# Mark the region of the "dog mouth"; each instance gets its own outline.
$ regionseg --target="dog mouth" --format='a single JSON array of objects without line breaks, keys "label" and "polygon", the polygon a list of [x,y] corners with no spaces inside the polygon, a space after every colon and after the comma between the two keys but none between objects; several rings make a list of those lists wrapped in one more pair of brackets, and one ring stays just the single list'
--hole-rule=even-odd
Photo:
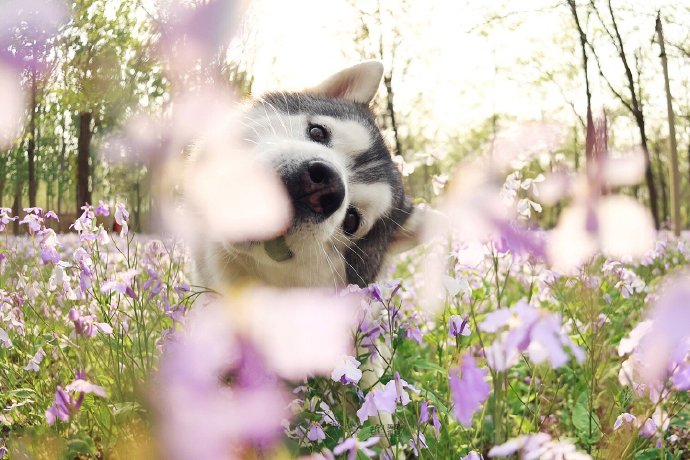
[{"label": "dog mouth", "polygon": [[283,235],[278,237],[267,241],[263,243],[264,249],[268,256],[273,260],[277,262],[283,262],[289,260],[294,257],[294,253],[290,249],[287,244]]}]

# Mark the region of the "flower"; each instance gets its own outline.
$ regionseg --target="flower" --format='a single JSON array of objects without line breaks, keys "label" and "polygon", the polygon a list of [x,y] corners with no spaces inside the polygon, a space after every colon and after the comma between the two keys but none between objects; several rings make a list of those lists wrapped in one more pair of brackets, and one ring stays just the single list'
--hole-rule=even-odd
[{"label": "flower", "polygon": [[503,444],[491,448],[488,454],[489,457],[506,457],[518,453],[520,458],[525,459],[558,460],[591,460],[590,456],[586,454],[578,452],[573,444],[563,441],[553,441],[550,435],[543,433],[536,433],[536,434],[520,436],[509,440]]},{"label": "flower", "polygon": [[160,443],[165,449],[164,458],[185,459],[193,458],[216,459],[234,458],[235,449],[257,445],[267,447],[280,437],[282,422],[287,416],[288,401],[279,385],[278,377],[266,366],[266,362],[258,349],[246,338],[238,335],[237,323],[226,306],[217,300],[207,305],[199,305],[181,321],[180,327],[166,341],[158,372],[154,379],[155,391],[153,395],[158,414]]},{"label": "flower", "polygon": [[469,319],[467,316],[463,318],[458,315],[451,315],[449,319],[449,336],[453,337],[464,336],[469,336],[471,332],[470,330]]},{"label": "flower", "polygon": [[109,205],[101,200],[99,200],[99,203],[97,207],[95,207],[94,211],[96,215],[109,216],[110,212],[109,209]]},{"label": "flower", "polygon": [[4,329],[0,328],[0,346],[1,344],[3,348],[8,348],[12,347],[12,342],[7,333]]},{"label": "flower", "polygon": [[451,395],[453,402],[453,414],[460,423],[467,427],[471,426],[473,416],[488,397],[491,389],[485,378],[488,371],[477,367],[474,358],[470,355],[465,355],[462,359],[461,365],[449,370],[449,384]]},{"label": "flower", "polygon": [[39,366],[42,361],[46,355],[42,347],[41,347],[32,358],[28,364],[24,368],[24,370],[35,372],[39,372]]},{"label": "flower", "polygon": [[[657,299],[651,306],[649,317],[651,324],[649,329],[639,341],[637,348],[640,354],[639,360],[645,364],[642,368],[642,376],[647,383],[652,384],[662,382],[675,367],[683,361],[690,350],[690,333],[687,327],[690,322],[690,275],[686,273],[671,278],[666,281],[660,290]],[[636,337],[643,333],[637,331]]]},{"label": "flower", "polygon": [[317,422],[311,421],[309,427],[307,434],[307,439],[313,442],[323,441],[326,437],[321,425]]},{"label": "flower", "polygon": [[415,432],[409,442],[415,457],[419,456],[421,450],[428,448],[425,436],[420,432]]},{"label": "flower", "polygon": [[368,448],[379,442],[379,437],[374,437],[370,438],[365,441],[359,441],[356,437],[352,437],[345,440],[334,448],[333,451],[334,455],[339,455],[348,452],[347,460],[355,460],[359,451],[368,458],[372,458],[376,455],[374,451]]},{"label": "flower", "polygon": [[479,327],[483,332],[494,333],[504,329],[507,325],[507,330],[503,331],[500,336],[486,351],[489,365],[496,370],[505,370],[514,364],[522,352],[526,351],[533,362],[540,363],[548,359],[552,367],[557,368],[565,364],[568,359],[563,347],[568,347],[575,356],[577,362],[583,362],[584,354],[580,348],[572,342],[562,327],[560,314],[551,313],[531,306],[524,300],[522,300],[509,309],[503,308],[489,313]]},{"label": "flower", "polygon": [[470,451],[467,455],[461,458],[461,460],[482,460],[483,458],[481,454],[475,451]]},{"label": "flower", "polygon": [[309,375],[331,375],[343,356],[351,352],[353,346],[352,332],[356,327],[356,309],[360,300],[356,295],[336,296],[324,290],[294,289],[286,290],[263,288],[243,293],[233,303],[233,308],[238,311],[242,311],[245,321],[243,326],[248,337],[252,339],[266,360],[267,366],[286,379],[303,379]]},{"label": "flower", "polygon": [[[0,207],[0,232],[4,231],[6,227],[9,223],[18,219],[18,217],[11,217],[12,208],[8,208]],[[0,133],[0,139],[2,134]]]},{"label": "flower", "polygon": [[95,315],[82,315],[79,311],[74,308],[71,308],[68,316],[70,321],[72,321],[74,325],[76,334],[91,338],[98,334],[99,332],[107,335],[112,334],[113,330],[109,324],[95,321]]},{"label": "flower", "polygon": [[102,293],[116,292],[127,295],[132,298],[138,297],[132,288],[132,282],[135,276],[139,274],[139,269],[130,269],[123,272],[117,273],[114,279],[112,279],[102,284],[101,289]]},{"label": "flower", "polygon": [[398,403],[405,407],[411,400],[409,395],[405,388],[407,388],[416,393],[421,392],[415,388],[404,380],[400,378],[399,373],[396,372],[394,379],[390,381],[382,388],[377,388],[370,391],[366,396],[364,402],[357,413],[360,423],[364,423],[368,417],[375,416],[380,412],[390,414],[394,413]]},{"label": "flower", "polygon": [[630,425],[634,424],[637,420],[637,418],[633,415],[629,413],[622,413],[617,417],[613,427],[614,430],[618,430],[623,424]]},{"label": "flower", "polygon": [[57,419],[67,421],[75,413],[79,410],[86,394],[94,394],[102,398],[106,398],[106,393],[102,387],[93,384],[85,380],[85,374],[82,372],[77,372],[76,379],[64,389],[59,386],[57,387],[53,405],[48,408],[45,413],[45,417],[48,424],[53,425]]},{"label": "flower", "polygon": [[352,356],[345,356],[337,367],[333,371],[331,375],[331,380],[345,384],[357,384],[362,376],[362,372],[359,368],[360,362]]},{"label": "flower", "polygon": [[128,234],[128,225],[129,213],[126,209],[124,204],[120,203],[116,203],[116,209],[114,217],[116,223],[120,226],[121,230],[119,231],[120,235],[124,236]]}]

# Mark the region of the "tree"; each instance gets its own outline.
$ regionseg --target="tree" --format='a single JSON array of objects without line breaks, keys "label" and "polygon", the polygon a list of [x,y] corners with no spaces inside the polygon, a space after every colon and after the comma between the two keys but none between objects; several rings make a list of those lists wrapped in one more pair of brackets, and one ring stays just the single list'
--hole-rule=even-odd
[{"label": "tree", "polygon": [[591,40],[587,40],[587,44],[596,60],[600,75],[607,85],[611,92],[632,115],[638,128],[640,137],[640,145],[646,161],[645,180],[649,196],[651,212],[657,230],[660,226],[657,194],[648,144],[644,110],[639,95],[639,77],[637,81],[633,74],[626,51],[625,46],[618,24],[617,18],[610,0],[606,0],[610,19],[610,25],[604,18],[593,0],[589,4],[616,50],[623,68],[628,94],[627,98],[615,88],[605,73],[602,63]]}]

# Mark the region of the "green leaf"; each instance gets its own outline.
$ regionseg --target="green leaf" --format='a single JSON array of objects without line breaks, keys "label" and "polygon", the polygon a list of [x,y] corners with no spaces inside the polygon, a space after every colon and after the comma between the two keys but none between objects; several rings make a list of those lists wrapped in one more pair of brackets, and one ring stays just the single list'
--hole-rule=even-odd
[{"label": "green leaf", "polygon": [[412,363],[412,367],[419,369],[433,370],[441,373],[445,375],[448,371],[434,363],[428,361],[422,360],[417,360]]},{"label": "green leaf", "polygon": [[577,431],[578,437],[581,441],[589,445],[594,444],[601,439],[602,435],[600,427],[600,422],[595,412],[589,413],[587,392],[583,392],[580,396],[572,412],[572,421]]},{"label": "green leaf", "polygon": [[86,436],[79,438],[73,438],[67,441],[66,447],[65,458],[75,458],[82,454],[90,455],[94,455],[98,453],[94,442],[91,437]]},{"label": "green leaf", "polygon": [[19,388],[21,389],[16,389],[9,392],[8,396],[17,398],[18,399],[28,399],[35,395],[36,395],[36,393],[33,389],[27,388]]}]

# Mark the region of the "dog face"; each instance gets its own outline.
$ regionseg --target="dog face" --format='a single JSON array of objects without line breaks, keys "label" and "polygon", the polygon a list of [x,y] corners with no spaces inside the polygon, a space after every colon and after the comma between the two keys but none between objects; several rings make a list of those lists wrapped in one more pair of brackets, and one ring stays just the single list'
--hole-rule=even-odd
[{"label": "dog face", "polygon": [[272,240],[241,243],[221,243],[205,254],[217,267],[226,267],[223,276],[232,278],[248,276],[276,286],[343,286],[349,284],[366,285],[374,280],[390,247],[408,241],[414,234],[417,219],[411,217],[414,209],[405,196],[400,173],[395,166],[369,107],[379,85],[383,70],[381,62],[365,62],[337,73],[316,87],[300,92],[268,93],[254,102],[243,118],[243,138],[254,155],[276,172],[286,187],[293,209],[293,220],[286,234]]}]

